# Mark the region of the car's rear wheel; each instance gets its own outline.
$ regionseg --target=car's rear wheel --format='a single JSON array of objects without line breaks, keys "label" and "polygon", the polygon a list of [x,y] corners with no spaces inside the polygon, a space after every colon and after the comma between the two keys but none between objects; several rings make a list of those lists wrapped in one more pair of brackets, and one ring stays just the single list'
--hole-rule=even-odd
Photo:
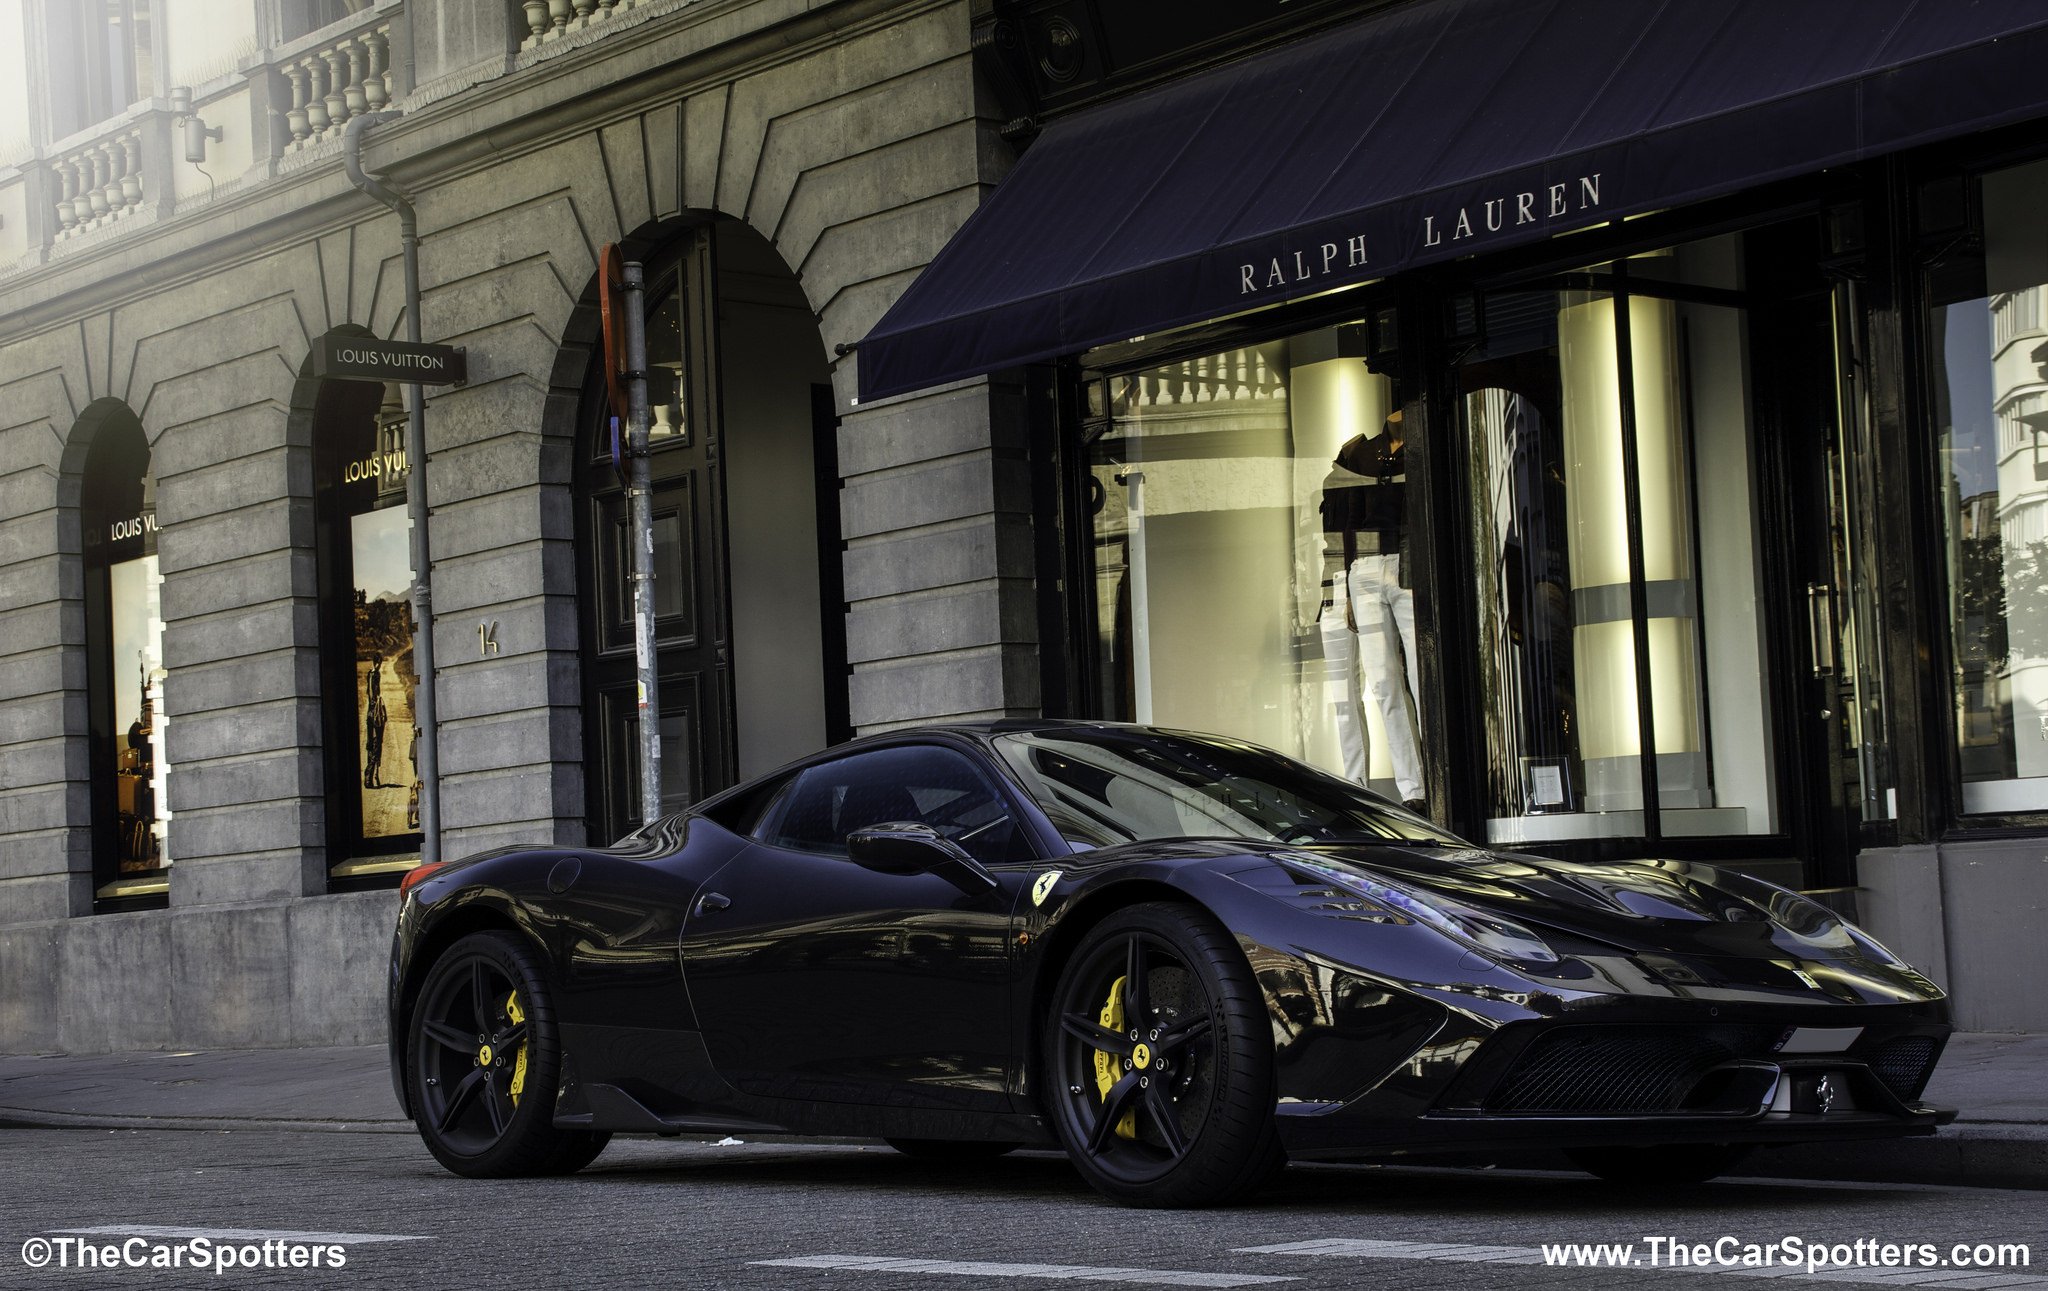
[{"label": "car's rear wheel", "polygon": [[583,1168],[603,1150],[609,1134],[559,1129],[552,1124],[562,1054],[544,968],[535,951],[510,933],[484,932],[465,937],[449,948],[429,969],[410,1020],[407,1050],[407,1080],[417,1129],[432,1154],[450,1171],[473,1178],[566,1174]]},{"label": "car's rear wheel", "polygon": [[1164,1207],[1211,1205],[1228,1200],[1264,1183],[1285,1162],[1274,1123],[1273,1057],[1267,1015],[1259,988],[1235,940],[1204,912],[1177,904],[1150,903],[1119,910],[1087,933],[1060,976],[1044,1038],[1046,1108],[1068,1156],[1092,1186],[1125,1204]]},{"label": "car's rear wheel", "polygon": [[914,1158],[944,1162],[961,1162],[991,1159],[1010,1153],[1020,1147],[1018,1143],[1000,1142],[889,1138],[884,1141],[896,1151]]},{"label": "car's rear wheel", "polygon": [[1682,1144],[1641,1147],[1611,1147],[1576,1149],[1567,1154],[1577,1167],[1608,1182],[1631,1186],[1679,1185],[1706,1182],[1728,1171],[1751,1153],[1751,1145]]}]

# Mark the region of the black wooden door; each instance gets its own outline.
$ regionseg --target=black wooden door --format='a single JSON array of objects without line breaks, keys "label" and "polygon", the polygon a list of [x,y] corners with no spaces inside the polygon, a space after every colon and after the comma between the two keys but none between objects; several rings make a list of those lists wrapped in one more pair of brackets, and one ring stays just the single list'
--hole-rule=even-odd
[{"label": "black wooden door", "polygon": [[[725,520],[721,469],[715,281],[708,229],[686,239],[666,260],[648,264],[647,339],[657,404],[651,444],[654,584],[663,813],[677,811],[732,784],[735,767]],[[608,842],[639,825],[639,710],[632,613],[633,535],[628,498],[611,463],[612,415],[598,383],[588,395],[579,558],[583,605],[587,797],[593,841]],[[662,372],[671,373],[674,399],[660,402]]]}]

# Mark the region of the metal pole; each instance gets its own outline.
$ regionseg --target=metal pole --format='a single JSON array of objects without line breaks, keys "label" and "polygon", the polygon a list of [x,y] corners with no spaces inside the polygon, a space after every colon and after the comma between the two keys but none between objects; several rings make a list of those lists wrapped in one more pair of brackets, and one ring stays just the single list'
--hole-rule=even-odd
[{"label": "metal pole", "polygon": [[629,260],[623,266],[627,361],[630,539],[633,553],[632,574],[641,782],[642,823],[651,823],[662,814],[659,686],[656,668],[653,550],[649,449],[650,421],[646,381],[646,352],[643,305],[643,265]]},{"label": "metal pole", "polygon": [[[428,498],[425,484],[426,453],[423,392],[418,382],[404,383],[408,411],[406,443],[410,551],[413,575],[414,722],[419,732],[418,774],[420,778],[421,860],[424,865],[439,861],[441,852],[438,782],[438,732],[432,617]],[[344,133],[344,169],[352,184],[397,213],[400,225],[408,341],[421,342],[417,217],[413,207],[401,193],[361,169],[361,134],[372,124],[398,118],[398,113],[365,113],[349,120]]]}]

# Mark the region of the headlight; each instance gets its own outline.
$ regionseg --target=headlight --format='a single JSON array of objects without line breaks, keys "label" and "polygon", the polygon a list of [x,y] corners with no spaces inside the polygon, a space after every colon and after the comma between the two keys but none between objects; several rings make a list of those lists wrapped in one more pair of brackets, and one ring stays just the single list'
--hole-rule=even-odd
[{"label": "headlight", "polygon": [[1290,854],[1284,858],[1289,865],[1306,871],[1369,902],[1401,920],[1421,924],[1492,957],[1528,963],[1556,964],[1560,957],[1536,933],[1508,918],[1478,909],[1438,893],[1416,891],[1386,879],[1344,869],[1307,854]]},{"label": "headlight", "polygon": [[1763,910],[1775,927],[1781,940],[1786,937],[1796,944],[1786,947],[1813,958],[1831,958],[1853,953],[1882,964],[1905,967],[1905,962],[1861,929],[1811,898],[1756,878],[1729,871],[1717,870],[1711,884],[1746,903]]}]

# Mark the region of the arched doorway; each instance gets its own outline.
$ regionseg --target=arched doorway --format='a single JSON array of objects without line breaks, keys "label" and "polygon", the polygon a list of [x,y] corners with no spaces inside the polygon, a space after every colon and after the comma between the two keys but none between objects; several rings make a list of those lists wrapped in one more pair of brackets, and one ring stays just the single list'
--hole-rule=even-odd
[{"label": "arched doorway", "polygon": [[162,902],[168,891],[171,857],[167,784],[164,631],[157,550],[158,526],[150,446],[139,420],[126,405],[108,398],[89,406],[73,433],[84,454],[77,481],[85,616],[93,887],[96,909],[108,910]]},{"label": "arched doorway", "polygon": [[[664,810],[674,812],[745,777],[848,736],[844,623],[830,373],[815,318],[795,277],[771,245],[743,223],[723,220],[691,227],[639,254],[645,266],[649,366],[669,376],[653,383],[654,423],[651,437],[657,655],[660,684]],[[612,417],[594,362],[582,396],[576,489],[588,827],[594,842],[608,842],[638,825],[638,735],[627,497],[614,462]]]}]

